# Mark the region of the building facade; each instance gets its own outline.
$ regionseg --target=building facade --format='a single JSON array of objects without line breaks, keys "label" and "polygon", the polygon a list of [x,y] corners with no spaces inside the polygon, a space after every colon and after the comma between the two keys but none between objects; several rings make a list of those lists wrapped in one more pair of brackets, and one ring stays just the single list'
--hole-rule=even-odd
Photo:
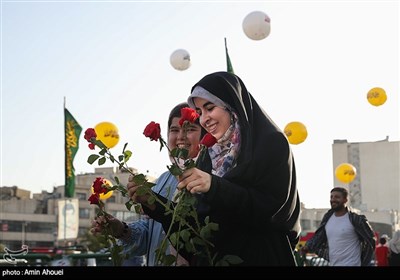
[{"label": "building facade", "polygon": [[[368,218],[375,232],[379,234],[387,234],[391,237],[393,232],[400,229],[400,141],[389,142],[388,136],[386,139],[374,142],[359,142],[351,143],[346,140],[335,140],[332,145],[333,165],[333,175],[337,166],[343,163],[351,163],[357,170],[355,179],[348,184],[341,183],[334,175],[333,182],[334,186],[341,186],[346,187],[349,191],[349,201],[348,205]],[[301,221],[303,236],[308,232],[314,232],[317,228],[328,209],[306,209],[303,205],[301,216]]]},{"label": "building facade", "polygon": [[[29,248],[42,247],[51,247],[64,246],[74,244],[79,244],[83,237],[91,227],[91,223],[95,217],[97,205],[90,205],[88,199],[91,194],[91,186],[96,177],[103,177],[115,183],[114,178],[117,177],[121,183],[126,185],[130,173],[117,171],[111,168],[96,168],[94,173],[76,175],[75,196],[79,202],[79,223],[78,238],[65,240],[61,237],[57,236],[58,222],[58,201],[64,198],[64,186],[55,187],[51,193],[44,191],[31,196],[30,191],[24,190],[17,187],[4,187],[0,188],[0,243],[9,248],[15,250],[20,249],[22,245],[28,245]],[[125,204],[129,199],[122,196],[120,192],[114,191],[112,196],[104,201],[107,212],[121,220],[129,222],[139,219],[140,215],[132,211],[128,211]],[[153,181],[156,179],[150,176],[148,181]],[[135,174],[137,170],[132,170]]]},{"label": "building facade", "polygon": [[[400,212],[400,141],[389,142],[387,137],[385,140],[375,142],[355,143],[349,143],[345,140],[335,140],[332,146],[333,154],[333,164],[334,168],[341,163],[346,162],[352,164],[357,170],[357,175],[353,181],[348,184],[351,200],[350,202],[352,207],[365,211],[383,211],[390,210]],[[340,182],[335,178],[334,185],[340,185]]]}]

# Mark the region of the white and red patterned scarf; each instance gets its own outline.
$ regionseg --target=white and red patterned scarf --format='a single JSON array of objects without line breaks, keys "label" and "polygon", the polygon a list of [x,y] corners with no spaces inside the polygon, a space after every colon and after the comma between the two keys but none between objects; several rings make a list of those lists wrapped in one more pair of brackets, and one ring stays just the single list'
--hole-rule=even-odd
[{"label": "white and red patterned scarf", "polygon": [[240,148],[240,129],[237,116],[234,112],[231,111],[231,125],[220,140],[215,144],[209,148],[209,153],[212,163],[212,174],[222,177],[224,174],[236,166],[238,156]]}]

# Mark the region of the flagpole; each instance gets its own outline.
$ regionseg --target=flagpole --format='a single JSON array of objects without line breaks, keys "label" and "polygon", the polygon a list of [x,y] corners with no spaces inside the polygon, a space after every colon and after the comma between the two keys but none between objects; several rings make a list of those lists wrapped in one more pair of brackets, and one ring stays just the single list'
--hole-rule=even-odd
[{"label": "flagpole", "polygon": [[64,158],[65,156],[64,165],[65,163],[64,170],[65,179],[64,192],[64,197],[66,197],[65,188],[67,185],[67,177],[68,177],[66,172],[67,168],[67,142],[66,135],[65,135],[67,130],[67,126],[66,111],[65,113],[66,107],[66,98],[64,95],[64,100],[63,104],[64,108],[63,107],[64,121]]},{"label": "flagpole", "polygon": [[67,172],[66,174],[67,166],[67,143],[66,134],[65,136],[67,129],[67,124],[65,109],[66,111],[66,98],[64,95],[64,107],[63,111],[64,117],[64,152],[65,162],[64,171],[65,177],[64,190],[64,209],[62,209],[61,213],[62,213],[64,217],[63,217],[64,241],[64,246],[66,246],[66,210],[67,198],[65,193],[66,189],[67,181]]},{"label": "flagpole", "polygon": [[227,43],[226,37],[224,38],[225,46],[226,58],[227,68],[227,72],[234,74],[234,72],[230,59],[228,52]]}]

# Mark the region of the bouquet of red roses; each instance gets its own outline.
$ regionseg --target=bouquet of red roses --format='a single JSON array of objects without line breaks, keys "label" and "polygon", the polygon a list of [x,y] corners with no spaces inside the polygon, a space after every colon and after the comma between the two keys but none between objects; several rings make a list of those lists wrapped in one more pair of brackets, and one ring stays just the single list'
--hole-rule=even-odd
[{"label": "bouquet of red roses", "polygon": [[[152,204],[156,201],[165,207],[165,214],[172,214],[172,220],[171,225],[162,244],[157,250],[157,258],[158,262],[164,265],[170,265],[176,262],[179,251],[183,249],[187,252],[196,255],[203,255],[208,261],[210,266],[215,264],[215,256],[211,255],[210,247],[214,245],[208,240],[211,236],[213,231],[218,230],[218,225],[209,221],[208,217],[203,221],[199,221],[195,207],[196,198],[185,189],[179,193],[176,198],[177,203],[172,207],[171,202],[165,203],[159,199],[150,189],[155,185],[148,181],[145,175],[141,174],[135,174],[128,168],[127,163],[133,152],[126,150],[127,144],[125,144],[121,155],[116,158],[112,155],[110,151],[101,141],[96,139],[97,135],[93,128],[88,128],[85,133],[85,138],[89,143],[89,148],[94,150],[96,146],[100,148],[100,153],[89,155],[88,163],[93,164],[96,160],[99,165],[103,165],[107,160],[117,164],[119,168],[124,170],[132,175],[133,181],[138,186],[137,195],[148,195],[148,204]],[[152,121],[146,127],[143,134],[152,140],[160,142],[160,151],[165,146],[173,159],[173,163],[168,168],[171,173],[176,176],[180,175],[187,169],[195,167],[198,164],[193,159],[188,157],[189,153],[187,149],[177,147],[171,150],[165,141],[161,136],[161,129],[159,124]],[[97,184],[93,194],[89,199],[90,203],[98,205],[102,209],[101,201],[99,195],[108,191],[117,190],[121,192],[123,196],[127,197],[127,190],[125,186],[120,183],[118,178],[114,177],[116,183],[113,187],[108,187],[104,184],[100,184],[101,180],[97,180]],[[183,108],[181,111],[181,118],[179,123],[183,128],[186,133],[190,123],[194,123],[199,116],[192,108]],[[198,159],[202,157],[209,147],[215,144],[216,140],[212,135],[208,133],[203,138],[200,143],[200,150]],[[176,255],[165,255],[167,244],[168,239],[177,252]],[[133,205],[138,213],[140,210],[140,205],[130,200],[126,204],[129,211]],[[172,231],[173,224],[178,227],[178,231]],[[104,209],[98,213],[102,215],[107,215]],[[188,223],[189,220],[195,223]]]}]

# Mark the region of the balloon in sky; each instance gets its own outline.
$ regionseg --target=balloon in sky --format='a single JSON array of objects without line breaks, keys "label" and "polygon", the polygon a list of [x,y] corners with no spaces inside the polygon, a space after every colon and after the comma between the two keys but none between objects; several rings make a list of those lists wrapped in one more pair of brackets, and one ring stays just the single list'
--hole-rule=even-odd
[{"label": "balloon in sky", "polygon": [[356,169],[354,166],[348,163],[341,163],[343,164],[338,165],[335,170],[335,175],[338,180],[344,183],[348,183],[352,182],[355,178],[357,174]]},{"label": "balloon in sky", "polygon": [[304,142],[307,137],[308,133],[306,128],[305,125],[300,122],[291,122],[286,125],[284,132],[288,138],[289,142],[292,144],[299,144],[303,142]]},{"label": "balloon in sky", "polygon": [[261,40],[267,37],[270,33],[270,19],[264,12],[258,11],[254,11],[249,14],[244,18],[242,26],[243,30],[247,37],[253,40]]},{"label": "balloon in sky", "polygon": [[387,100],[387,96],[385,90],[379,87],[375,87],[370,90],[369,91],[367,95],[368,102],[372,105],[377,106],[383,105],[386,101]]},{"label": "balloon in sky", "polygon": [[119,140],[118,128],[113,124],[109,122],[102,122],[98,124],[94,128],[97,135],[97,140],[101,140],[105,145],[107,148],[111,148],[118,144]]},{"label": "balloon in sky", "polygon": [[190,59],[190,55],[186,50],[182,49],[178,49],[173,52],[170,57],[170,62],[174,69],[181,71],[185,70],[189,68],[191,64]]},{"label": "balloon in sky", "polygon": [[[104,194],[105,193],[102,193],[100,194],[100,198],[101,200],[105,200],[111,197],[113,193],[113,191],[111,190]],[[110,187],[112,187],[112,183],[109,180],[105,179],[104,180],[106,185]],[[94,193],[93,185],[93,183],[91,187],[92,193]]]}]

